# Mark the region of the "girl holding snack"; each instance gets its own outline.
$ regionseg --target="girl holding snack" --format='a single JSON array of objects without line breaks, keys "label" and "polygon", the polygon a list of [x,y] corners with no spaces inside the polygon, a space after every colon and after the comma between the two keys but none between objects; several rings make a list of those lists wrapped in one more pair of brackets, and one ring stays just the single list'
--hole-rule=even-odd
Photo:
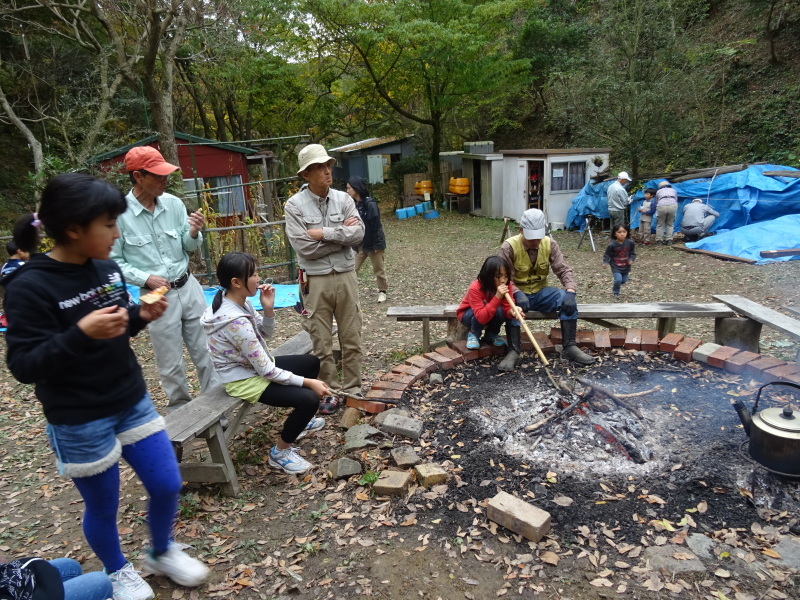
[{"label": "girl holding snack", "polygon": [[499,334],[501,326],[504,322],[508,328],[509,322],[518,318],[515,307],[509,304],[505,297],[506,293],[512,297],[516,290],[510,280],[511,268],[501,256],[490,256],[485,261],[476,280],[472,282],[456,313],[460,322],[469,328],[466,346],[470,349],[480,348],[480,335],[486,328],[485,341],[496,346],[505,346],[506,342]]},{"label": "girl holding snack", "polygon": [[630,231],[628,227],[624,225],[618,225],[612,229],[612,238],[603,256],[603,268],[611,267],[613,277],[613,293],[616,300],[619,300],[621,287],[627,282],[631,266],[636,258],[635,244],[629,237]]},{"label": "girl holding snack", "polygon": [[44,189],[38,214],[29,215],[27,226],[15,228],[15,241],[20,249],[31,252],[38,247],[40,226],[55,243],[49,254],[34,254],[30,261],[5,278],[5,307],[9,317],[7,362],[11,372],[20,382],[33,384],[47,421],[46,431],[61,474],[72,478],[84,502],[83,531],[88,543],[103,564],[113,586],[115,600],[145,600],[155,597],[152,590],[122,553],[117,524],[120,480],[119,459],[124,458],[138,475],[148,493],[148,522],[152,547],[144,561],[144,570],[166,576],[181,586],[198,586],[206,579],[209,569],[170,540],[183,480],[161,416],[155,411],[129,339],[163,314],[167,301],[162,299],[148,305],[130,306],[123,276],[116,263],[108,259],[115,239],[120,236],[115,221],[127,209],[124,195],[112,185],[81,173],[58,175]]},{"label": "girl holding snack", "polygon": [[[248,253],[234,252],[222,257],[218,264],[216,274],[221,287],[202,319],[213,364],[228,394],[252,403],[260,402],[271,406],[293,408],[286,420],[278,441],[269,453],[269,465],[291,474],[305,473],[312,465],[298,454],[292,443],[310,433],[325,427],[325,419],[315,416],[323,397],[332,393],[327,384],[317,378],[320,368],[320,360],[313,355],[271,356],[264,340],[272,336],[275,325],[274,310],[275,288],[266,284],[259,284],[256,259]],[[259,290],[263,316],[257,312],[248,299]]]}]

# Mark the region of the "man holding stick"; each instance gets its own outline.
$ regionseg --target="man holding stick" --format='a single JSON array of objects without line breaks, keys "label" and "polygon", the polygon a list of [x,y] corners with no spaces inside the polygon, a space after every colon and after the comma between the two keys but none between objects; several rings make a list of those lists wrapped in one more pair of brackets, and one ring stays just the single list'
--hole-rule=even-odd
[{"label": "man holding stick", "polygon": [[[562,331],[563,357],[579,364],[586,365],[594,363],[594,358],[581,351],[576,344],[577,322],[578,316],[576,295],[577,283],[573,270],[567,265],[557,242],[546,236],[546,220],[542,210],[530,209],[524,212],[520,220],[520,234],[504,241],[499,252],[513,268],[513,282],[518,289],[514,296],[514,301],[523,311],[558,312]],[[508,332],[510,350],[499,366],[500,371],[514,370],[521,351],[521,324],[512,322]],[[546,286],[551,268],[565,289]]]}]

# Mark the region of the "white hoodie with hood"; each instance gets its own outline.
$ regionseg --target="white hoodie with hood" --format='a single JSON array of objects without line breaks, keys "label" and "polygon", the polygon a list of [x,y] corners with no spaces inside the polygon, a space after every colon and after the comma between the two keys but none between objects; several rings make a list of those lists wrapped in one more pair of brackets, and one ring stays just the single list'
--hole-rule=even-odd
[{"label": "white hoodie with hood", "polygon": [[224,297],[222,303],[216,313],[211,306],[207,308],[201,320],[207,336],[207,344],[213,364],[221,383],[225,384],[258,376],[280,384],[302,387],[304,378],[277,367],[267,347],[265,339],[271,337],[275,327],[275,319],[256,312],[250,301],[246,300],[243,307]]}]

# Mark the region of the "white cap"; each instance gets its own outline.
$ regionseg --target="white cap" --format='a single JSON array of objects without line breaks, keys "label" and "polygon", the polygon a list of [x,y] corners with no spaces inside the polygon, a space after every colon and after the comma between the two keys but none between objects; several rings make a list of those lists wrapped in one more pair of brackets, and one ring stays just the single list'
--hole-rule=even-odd
[{"label": "white cap", "polygon": [[520,220],[520,226],[522,230],[524,238],[528,240],[541,239],[545,237],[546,233],[546,221],[543,211],[536,209],[529,209],[524,212]]},{"label": "white cap", "polygon": [[298,161],[299,167],[297,173],[298,175],[307,169],[310,165],[315,164],[331,163],[331,165],[336,164],[336,159],[328,156],[324,147],[319,144],[310,144],[301,149],[298,155]]},{"label": "white cap", "polygon": [[626,171],[623,171],[618,174],[617,179],[624,179],[630,181],[632,180]]}]

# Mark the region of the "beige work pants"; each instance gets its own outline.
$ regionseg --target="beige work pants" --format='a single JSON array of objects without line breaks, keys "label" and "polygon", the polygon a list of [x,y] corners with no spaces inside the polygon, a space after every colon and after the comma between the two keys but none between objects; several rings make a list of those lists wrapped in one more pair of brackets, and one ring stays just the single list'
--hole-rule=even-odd
[{"label": "beige work pants", "polygon": [[376,278],[378,291],[386,292],[388,288],[388,280],[385,272],[384,261],[384,250],[373,250],[369,251],[359,250],[355,258],[355,271],[357,274],[368,256],[370,257],[374,274]]},{"label": "beige work pants", "polygon": [[[319,358],[321,363],[319,378],[327,383],[334,390],[342,390],[349,393],[361,393],[361,384],[362,351],[361,340],[362,316],[358,296],[358,283],[356,271],[341,273],[333,273],[326,275],[310,275],[308,293],[303,296],[304,307],[311,314],[303,323],[312,340],[313,354]],[[332,353],[332,324],[334,317],[337,324],[339,341],[342,354],[342,380],[340,385],[338,375]]]}]

